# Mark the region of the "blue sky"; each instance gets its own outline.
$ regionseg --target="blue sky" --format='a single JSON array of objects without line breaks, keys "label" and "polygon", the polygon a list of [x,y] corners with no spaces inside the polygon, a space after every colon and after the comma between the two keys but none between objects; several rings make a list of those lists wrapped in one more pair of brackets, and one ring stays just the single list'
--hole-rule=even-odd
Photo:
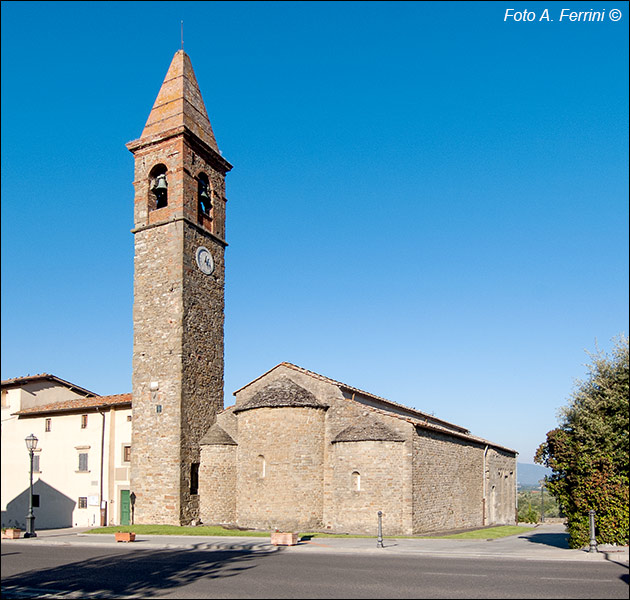
[{"label": "blue sky", "polygon": [[[585,22],[557,21],[565,3],[441,2],[2,2],[2,32],[2,379],[47,371],[103,395],[131,391],[133,272],[133,158],[124,143],[139,137],[173,55],[180,48],[180,21],[184,20],[184,49],[190,55],[219,146],[234,168],[227,178],[228,206],[225,347],[225,404],[233,404],[232,392],[280,362],[287,361],[469,428],[475,434],[519,451],[519,461],[528,463],[585,370],[587,351],[609,350],[613,336],[628,332],[628,3],[571,3],[571,10],[623,11],[621,21]],[[550,11],[552,22],[503,21],[506,8]]]}]

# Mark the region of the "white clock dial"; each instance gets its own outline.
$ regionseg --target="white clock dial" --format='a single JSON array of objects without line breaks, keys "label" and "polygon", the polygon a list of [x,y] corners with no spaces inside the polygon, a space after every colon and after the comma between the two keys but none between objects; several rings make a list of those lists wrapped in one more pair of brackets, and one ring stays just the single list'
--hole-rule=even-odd
[{"label": "white clock dial", "polygon": [[196,254],[196,261],[199,268],[204,274],[209,275],[213,273],[214,267],[214,261],[212,256],[209,250],[202,246],[197,249]]}]

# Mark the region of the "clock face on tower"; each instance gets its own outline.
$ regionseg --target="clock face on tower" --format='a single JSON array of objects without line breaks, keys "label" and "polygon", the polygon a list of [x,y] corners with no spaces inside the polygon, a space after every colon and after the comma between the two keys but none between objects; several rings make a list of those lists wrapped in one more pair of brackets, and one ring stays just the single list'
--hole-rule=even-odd
[{"label": "clock face on tower", "polygon": [[214,267],[214,261],[212,255],[208,249],[200,245],[196,252],[196,261],[199,268],[204,274],[209,275],[213,273]]}]

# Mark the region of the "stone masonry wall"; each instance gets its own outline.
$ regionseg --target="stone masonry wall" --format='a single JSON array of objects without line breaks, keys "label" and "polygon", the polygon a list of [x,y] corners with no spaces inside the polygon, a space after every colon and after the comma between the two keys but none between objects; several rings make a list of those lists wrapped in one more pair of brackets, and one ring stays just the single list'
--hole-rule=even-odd
[{"label": "stone masonry wall", "polygon": [[[325,504],[324,521],[325,529],[374,533],[378,509],[383,511],[383,522],[392,534],[410,534],[413,503],[411,481],[411,460],[413,427],[403,419],[392,417],[352,400],[352,396],[346,396],[337,389],[338,396],[331,401],[326,420],[326,446],[327,454],[325,478]],[[336,436],[347,427],[367,420],[380,422],[401,437],[405,442],[368,441],[332,443]],[[349,494],[348,483],[354,469],[360,474],[363,491],[370,489],[370,493]],[[395,474],[395,482],[393,490],[388,473]],[[358,509],[362,502],[365,508]]]},{"label": "stone masonry wall", "polygon": [[[324,428],[323,459],[323,516],[320,530],[351,531],[374,533],[378,509],[385,513],[383,518],[389,532],[410,534],[412,511],[411,462],[413,426],[401,419],[387,416],[347,397],[333,384],[281,366],[237,393],[237,406],[242,405],[276,377],[288,377],[312,393],[329,407],[321,424]],[[365,419],[373,419],[379,421],[404,438],[407,442],[390,442],[374,441],[332,444],[332,440],[345,428]],[[240,469],[241,457],[246,455],[241,443],[244,437],[266,439],[269,434],[260,428],[257,421],[243,419],[246,415],[262,411],[262,409],[238,413],[238,435],[233,428],[229,432],[239,438],[239,466],[237,494],[242,495],[242,478],[248,474],[245,469]],[[349,487],[354,469],[359,471],[371,494],[353,494]],[[312,422],[308,433],[296,435],[302,445],[308,437],[322,435],[315,428],[318,423]],[[276,412],[276,421],[280,422],[281,409],[265,409]],[[239,503],[237,511],[240,525],[243,503]],[[230,412],[226,411],[219,418],[219,422]],[[293,485],[300,483],[296,478]],[[257,468],[255,462],[251,468]]]},{"label": "stone masonry wall", "polygon": [[[195,511],[194,499],[190,494],[190,481],[191,465],[200,462],[199,441],[216,419],[216,413],[223,408],[224,328],[224,247],[201,229],[186,222],[184,226],[183,267],[184,274],[183,299],[182,382],[181,464],[182,484],[182,523],[187,524],[199,516]],[[198,246],[204,246],[209,249],[214,259],[215,269],[211,275],[204,275],[197,266],[195,256]]]},{"label": "stone masonry wall", "polygon": [[413,447],[413,484],[414,488],[413,529],[416,534],[434,531],[483,526],[483,447],[461,439],[418,428]]},{"label": "stone masonry wall", "polygon": [[236,407],[243,405],[267,385],[272,380],[283,377],[287,377],[299,385],[312,393],[322,402],[329,405],[336,400],[343,399],[342,395],[338,388],[329,383],[299,372],[287,366],[281,365],[273,369],[271,373],[266,374],[240,390],[236,394]]},{"label": "stone masonry wall", "polygon": [[233,445],[208,445],[201,448],[201,466],[199,474],[200,486],[199,490],[200,506],[200,519],[205,525],[220,524],[234,524],[236,520],[236,461],[237,447]]},{"label": "stone masonry wall", "polygon": [[[405,535],[514,522],[515,491],[514,482],[516,457],[509,452],[482,443],[417,427],[401,416],[355,401],[357,394],[341,390],[333,383],[281,365],[237,392],[236,408],[241,406],[276,378],[288,377],[328,406],[327,410],[304,408],[260,408],[234,413],[231,408],[220,415],[218,420],[238,443],[235,496],[237,525],[258,528],[283,528],[375,534],[379,509],[383,512],[384,535]],[[383,439],[359,439],[361,434],[370,431],[369,422],[386,427],[399,441]],[[358,423],[362,426],[356,439],[341,441],[334,439],[348,429],[353,430]],[[319,505],[322,512],[321,523],[311,517],[319,513]],[[265,477],[260,475],[264,459]],[[308,412],[318,416],[306,418]]]},{"label": "stone masonry wall", "polygon": [[259,408],[242,412],[238,416],[238,439],[237,464],[238,478],[237,513],[239,526],[260,529],[308,530],[322,528],[323,500],[324,420],[326,411],[318,408],[284,407],[280,408]]},{"label": "stone masonry wall", "polygon": [[405,523],[405,442],[371,441],[333,443],[329,456],[333,474],[332,491],[332,504],[326,512],[332,531],[359,533],[376,535],[379,509],[382,513],[383,532],[389,535],[411,534],[410,523]]},{"label": "stone masonry wall", "polygon": [[[140,149],[135,154],[135,237],[133,415],[133,445],[131,486],[137,497],[135,514],[137,522],[187,524],[199,516],[199,496],[191,493],[191,469],[200,462],[199,441],[223,406],[224,253],[225,213],[224,173],[214,169],[212,156],[204,157],[202,149],[194,150],[181,135]],[[203,171],[210,179],[214,204],[209,230],[197,225],[197,175]],[[152,171],[157,163],[167,167],[168,206],[154,211],[155,200],[150,188]],[[213,255],[215,269],[211,275],[204,275],[197,267],[195,255],[198,246],[205,246]],[[160,390],[152,393],[149,388],[156,381]],[[163,412],[156,412],[159,404]]]},{"label": "stone masonry wall", "polygon": [[486,505],[487,525],[499,524],[514,525],[517,521],[517,511],[516,504],[517,500],[516,483],[516,458],[507,452],[490,447],[486,456],[486,474],[487,478],[486,493]]},{"label": "stone masonry wall", "polygon": [[[180,446],[181,412],[180,406],[182,361],[181,350],[182,328],[182,279],[181,250],[183,243],[183,224],[182,221],[138,232],[135,239],[135,258],[133,384],[131,488],[136,495],[135,518],[137,523],[168,523],[179,524],[180,504]],[[157,382],[158,391],[150,391],[151,382]]]}]

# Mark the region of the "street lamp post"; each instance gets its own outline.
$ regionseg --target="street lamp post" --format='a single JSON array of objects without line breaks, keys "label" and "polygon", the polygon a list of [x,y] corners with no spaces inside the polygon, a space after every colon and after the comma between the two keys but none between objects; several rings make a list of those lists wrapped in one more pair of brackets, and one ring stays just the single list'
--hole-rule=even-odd
[{"label": "street lamp post", "polygon": [[130,500],[131,508],[131,525],[134,525],[134,518],[135,506],[136,496],[134,492],[132,491],[129,496]]},{"label": "street lamp post", "polygon": [[34,452],[37,446],[38,438],[31,433],[30,435],[25,438],[26,446],[29,452],[30,460],[30,478],[29,501],[29,511],[25,521],[27,522],[26,531],[24,536],[25,538],[38,537],[34,530],[34,523],[35,517],[33,513],[33,460]]}]

